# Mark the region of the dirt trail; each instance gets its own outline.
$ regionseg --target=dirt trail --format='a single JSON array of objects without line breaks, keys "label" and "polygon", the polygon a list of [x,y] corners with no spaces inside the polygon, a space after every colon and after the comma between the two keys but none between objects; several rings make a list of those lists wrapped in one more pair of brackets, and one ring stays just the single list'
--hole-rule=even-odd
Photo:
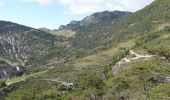
[{"label": "dirt trail", "polygon": [[112,73],[113,71],[113,76],[117,75],[117,74],[121,73],[126,70],[130,68],[131,66],[137,62],[143,61],[150,60],[154,57],[156,56],[154,55],[141,55],[136,53],[132,50],[131,49],[128,56],[131,56],[128,58],[126,57],[121,60],[118,62],[117,63],[113,68],[112,71],[113,69]]},{"label": "dirt trail", "polygon": [[57,80],[58,79],[38,79],[44,81],[48,81],[60,83],[65,86],[69,87],[75,85],[73,83],[69,83]]},{"label": "dirt trail", "polygon": [[13,67],[16,67],[20,65],[24,66],[25,64],[21,59],[17,58],[16,57],[17,61],[18,62],[12,62],[9,60],[2,58],[0,58],[1,61],[4,61],[9,65]]},{"label": "dirt trail", "polygon": [[4,61],[11,66],[13,66],[13,63],[6,59],[0,58],[1,61]]}]

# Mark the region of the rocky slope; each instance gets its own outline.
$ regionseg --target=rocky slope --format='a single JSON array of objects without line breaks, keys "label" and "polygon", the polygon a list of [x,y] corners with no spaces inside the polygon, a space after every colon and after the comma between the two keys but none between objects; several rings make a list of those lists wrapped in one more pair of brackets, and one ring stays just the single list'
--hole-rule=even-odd
[{"label": "rocky slope", "polygon": [[[56,36],[45,32],[28,27],[14,23],[10,22],[2,21],[0,21],[0,60],[1,62],[5,62],[10,66],[6,66],[5,70],[3,67],[5,66],[0,66],[1,70],[0,71],[4,71],[8,70],[8,67],[11,69],[11,67],[25,67],[25,66],[34,64],[35,61],[36,63],[37,64],[43,62],[45,61],[39,59],[47,56],[51,54],[49,53],[55,53],[51,50],[56,49],[56,53],[57,52],[57,48],[60,48],[56,42],[58,39],[59,41],[59,37]],[[38,62],[39,61],[41,62]]]},{"label": "rocky slope", "polygon": [[60,31],[67,30],[79,30],[81,28],[85,27],[89,27],[95,24],[107,21],[110,21],[117,18],[129,15],[130,13],[131,15],[131,12],[127,12],[123,11],[125,12],[121,11],[123,12],[119,11],[113,11],[111,12],[107,11],[103,11],[105,12],[101,12],[95,13],[91,15],[86,17],[82,20],[80,21],[76,21],[74,20],[69,23],[70,24],[65,25],[67,26],[61,25],[58,30]]}]

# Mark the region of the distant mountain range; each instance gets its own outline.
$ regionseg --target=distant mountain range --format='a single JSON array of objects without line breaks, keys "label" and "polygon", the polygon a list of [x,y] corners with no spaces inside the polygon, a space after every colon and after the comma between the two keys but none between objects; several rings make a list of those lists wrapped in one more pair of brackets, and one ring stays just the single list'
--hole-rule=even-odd
[{"label": "distant mountain range", "polygon": [[65,25],[61,25],[58,29],[55,29],[51,30],[44,27],[38,29],[46,32],[52,32],[63,31],[74,30],[72,31],[78,30],[82,28],[89,27],[97,24],[98,23],[109,21],[110,21],[114,19],[126,16],[130,14],[132,14],[132,12],[122,11],[105,11],[101,12],[98,12],[84,18],[83,20],[79,21],[72,20],[69,24]]},{"label": "distant mountain range", "polygon": [[117,18],[126,16],[133,13],[129,12],[121,11],[110,11],[112,12],[108,11],[103,11],[105,12],[101,12],[95,13],[91,15],[86,17],[82,20],[80,21],[76,21],[74,20],[69,23],[70,24],[65,25],[61,25],[58,30],[60,31],[65,30],[77,30],[84,27],[89,27],[95,24],[107,21],[110,21]]}]

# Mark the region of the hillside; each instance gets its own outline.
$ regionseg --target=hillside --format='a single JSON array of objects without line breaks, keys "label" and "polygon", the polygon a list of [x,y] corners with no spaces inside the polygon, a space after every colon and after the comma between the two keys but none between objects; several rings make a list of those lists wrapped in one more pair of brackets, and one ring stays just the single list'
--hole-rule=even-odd
[{"label": "hillside", "polygon": [[[135,38],[140,35],[154,31],[155,31],[162,26],[165,27],[170,22],[169,18],[170,16],[169,12],[169,7],[168,5],[169,1],[167,0],[162,0],[164,1],[158,0],[155,1],[157,2],[153,2],[150,6],[148,6],[141,10],[135,13],[123,18],[119,18],[111,21],[110,22],[100,23],[96,25],[93,27],[81,29],[82,30],[77,31],[77,33],[74,39],[71,40],[72,44],[79,48],[83,48],[85,51],[94,48],[103,48],[107,45],[113,43],[117,43],[123,40],[126,40],[130,38]],[[81,43],[78,42],[81,37]]]},{"label": "hillside", "polygon": [[[13,72],[13,70],[19,70],[31,65],[31,66],[36,67],[37,65],[41,65],[40,66],[45,63],[47,59],[43,59],[47,57],[49,61],[52,57],[51,55],[55,53],[57,54],[58,52],[62,51],[62,46],[57,44],[59,43],[62,38],[56,36],[42,31],[38,30],[25,26],[10,22],[2,21],[0,21],[0,58],[1,62],[4,62],[8,64],[9,65],[0,66],[2,72],[4,69],[4,72],[7,71],[5,74],[1,73],[1,77],[5,77],[7,75],[6,74],[10,76]],[[60,55],[56,55],[59,57],[60,57]],[[53,55],[53,57],[57,57],[55,56]]]},{"label": "hillside", "polygon": [[[49,68],[42,71],[31,74],[26,74],[21,77],[14,78],[10,80],[1,80],[0,93],[1,98],[4,99],[10,100],[14,98],[18,100],[48,100],[46,99],[55,100],[168,100],[170,97],[170,68],[169,70],[170,64],[169,62],[170,58],[170,10],[170,0],[156,0],[148,6],[130,15],[118,18],[108,21],[95,24],[93,26],[80,28],[75,33],[70,36],[59,35],[63,42],[67,42],[69,44],[68,48],[63,50],[60,54],[71,59],[66,62],[60,64],[56,64],[52,61]],[[3,62],[5,67],[7,64]],[[46,59],[50,59],[47,56]],[[63,53],[63,51],[68,51]]]},{"label": "hillside", "polygon": [[[52,32],[54,34],[51,34],[51,30],[49,30],[45,28],[36,29],[29,27],[10,22],[2,21],[0,21],[1,27],[0,25],[1,32],[0,37],[0,56],[1,60],[6,62],[9,66],[2,66],[2,71],[0,75],[3,78],[7,77],[10,78],[17,70],[22,72],[20,73],[23,73],[18,75],[21,75],[25,73],[30,73],[34,71],[35,71],[47,69],[52,66],[76,59],[77,58],[83,57],[88,55],[94,53],[94,50],[88,50],[87,53],[82,53],[85,51],[80,48],[76,48],[74,44],[72,44],[71,40],[74,39],[74,35],[78,33],[74,31],[61,31],[56,33]],[[106,12],[96,13],[91,16],[95,16],[95,20],[99,22],[93,23],[94,24],[99,23],[101,18],[101,21],[107,20],[111,20],[113,18],[124,16],[130,14],[127,12],[123,12],[116,11],[112,12]],[[96,50],[100,50],[100,49],[95,48]],[[31,66],[28,68],[26,67]]]}]

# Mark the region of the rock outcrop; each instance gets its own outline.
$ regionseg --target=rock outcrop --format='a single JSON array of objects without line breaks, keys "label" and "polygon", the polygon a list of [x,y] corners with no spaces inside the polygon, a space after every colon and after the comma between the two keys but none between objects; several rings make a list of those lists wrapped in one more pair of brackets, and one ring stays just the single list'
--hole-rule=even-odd
[{"label": "rock outcrop", "polygon": [[76,21],[74,20],[69,23],[70,24],[65,25],[61,25],[58,30],[60,31],[67,30],[77,30],[84,27],[89,27],[95,25],[95,24],[107,21],[110,21],[117,18],[129,15],[130,13],[131,15],[131,12],[121,11],[113,11],[111,12],[107,11],[103,11],[105,12],[101,12],[95,13],[91,15],[86,17],[82,20],[80,21]]},{"label": "rock outcrop", "polygon": [[134,64],[141,61],[151,60],[154,56],[155,55],[140,55],[136,53],[132,50],[129,52],[129,56],[131,57],[127,58],[124,58],[118,62],[116,64],[113,68],[112,70],[113,70],[112,74],[113,72],[113,76],[114,76],[128,69]]}]

